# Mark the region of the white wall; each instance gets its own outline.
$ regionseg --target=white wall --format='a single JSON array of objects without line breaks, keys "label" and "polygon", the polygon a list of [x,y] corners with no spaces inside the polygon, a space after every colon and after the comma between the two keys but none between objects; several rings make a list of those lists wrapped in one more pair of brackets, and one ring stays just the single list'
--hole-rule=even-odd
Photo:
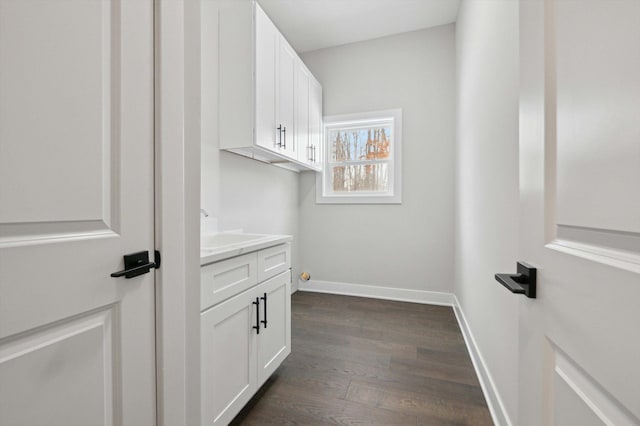
[{"label": "white wall", "polygon": [[299,257],[298,250],[298,184],[299,178],[297,173],[219,150],[217,112],[217,31],[218,21],[213,2],[204,0],[202,6],[202,111],[201,205],[210,215],[205,226],[211,228],[215,227],[213,221],[217,220],[218,231],[241,229],[245,232],[256,233],[289,234],[294,236],[292,247],[292,268],[295,277],[298,272]]},{"label": "white wall", "polygon": [[457,126],[457,184],[455,272],[455,292],[489,373],[509,419],[517,419],[518,335],[518,296],[512,294],[494,280],[494,272],[515,272],[518,248],[518,232],[519,198],[518,175],[518,4],[514,1],[486,1],[464,0],[461,5],[456,28],[458,101]]},{"label": "white wall", "polygon": [[453,292],[454,163],[455,127],[455,33],[453,24],[439,27],[309,52],[302,55],[304,61],[323,86],[324,115],[331,115],[397,108],[403,108],[403,205],[315,205],[315,177],[313,173],[303,173],[300,183],[300,226],[302,269],[310,272],[313,280],[360,284],[424,291]]}]

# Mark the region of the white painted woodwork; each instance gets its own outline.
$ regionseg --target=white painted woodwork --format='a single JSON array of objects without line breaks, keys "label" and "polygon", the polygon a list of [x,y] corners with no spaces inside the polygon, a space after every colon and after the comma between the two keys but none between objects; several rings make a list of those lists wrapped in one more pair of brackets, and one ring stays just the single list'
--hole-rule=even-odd
[{"label": "white painted woodwork", "polygon": [[275,26],[260,7],[256,7],[255,14],[255,43],[256,47],[255,58],[255,82],[256,88],[255,101],[256,105],[255,130],[255,144],[271,150],[276,149],[278,135],[276,120],[276,63],[279,34]]},{"label": "white painted woodwork", "polygon": [[[640,53],[637,42],[640,37],[640,3],[631,0],[576,2],[538,0],[520,3],[521,64],[520,127],[521,258],[538,267],[538,299],[520,299],[519,332],[519,425],[559,424],[588,424],[631,425],[640,424],[640,401],[638,397],[640,342],[636,337],[640,317],[636,302],[640,297],[640,270],[637,262],[639,233],[640,207],[638,200],[640,113]],[[623,248],[618,246],[620,233],[628,238]],[[605,236],[593,237],[595,231]]]},{"label": "white painted woodwork", "polygon": [[[640,3],[627,0],[613,6],[606,2],[598,1],[583,9],[574,3],[555,2],[556,22],[556,54],[557,174],[557,223],[574,227],[640,234],[640,127],[637,123],[640,118],[640,50],[637,45],[640,35]],[[615,29],[603,22],[615,22]],[[640,239],[635,250],[640,253]]]},{"label": "white painted woodwork", "polygon": [[257,377],[256,372],[256,332],[252,327],[256,321],[255,307],[252,303],[256,296],[255,289],[250,289],[206,311],[201,314],[201,371],[202,375],[201,388],[202,426],[215,424],[226,425],[250,399],[256,390]]},{"label": "white painted woodwork", "polygon": [[291,243],[287,243],[259,251],[257,256],[258,268],[258,282],[261,282],[267,279],[283,272],[291,268]]},{"label": "white painted woodwork", "polygon": [[[204,282],[205,270],[229,271],[233,275],[235,269],[242,269],[250,263],[245,259],[252,259],[254,272],[257,257],[259,268],[259,284],[250,287],[234,285],[228,287],[232,293],[226,295],[227,299],[221,302],[218,295],[213,306],[207,305],[201,314],[201,425],[228,424],[250,399],[264,382],[280,365],[291,351],[291,293],[290,244],[286,243],[208,265],[203,267],[202,287],[212,287]],[[265,320],[265,293],[267,300],[267,327],[261,321],[259,334],[255,328],[258,319]],[[256,313],[255,301],[260,302]],[[214,276],[209,272],[208,279]]]},{"label": "white painted woodwork", "polygon": [[295,140],[298,160],[308,165],[309,168],[318,171],[322,171],[322,153],[321,149],[322,143],[322,87],[317,81],[302,61],[299,58],[296,62],[295,75]]},{"label": "white painted woodwork", "polygon": [[154,249],[153,100],[153,1],[128,2],[71,0],[64,2],[2,0],[0,8],[0,238],[0,424],[59,425],[80,424],[103,425],[152,425],[156,422],[154,272],[133,279],[111,278],[108,274],[123,268],[123,254]]},{"label": "white painted woodwork", "polygon": [[201,268],[201,310],[205,309],[216,304],[257,284],[258,282],[258,255],[254,252],[208,265]]},{"label": "white painted woodwork", "polygon": [[[291,352],[291,271],[288,270],[261,284],[257,289],[259,297],[267,296],[267,326],[261,329],[260,334],[256,336],[258,341],[257,348],[257,386],[260,387],[275,371]],[[264,319],[264,302],[261,298],[261,319]]]},{"label": "white painted woodwork", "polygon": [[281,35],[278,39],[277,64],[276,81],[276,124],[282,127],[282,147],[276,148],[288,157],[296,158],[295,152],[294,129],[294,79],[297,55],[293,49]]},{"label": "white painted woodwork", "polygon": [[322,171],[324,160],[324,150],[323,130],[322,86],[312,75],[310,79],[309,104],[309,144],[312,151],[312,164],[315,170]]},{"label": "white painted woodwork", "polygon": [[255,0],[241,0],[237,1],[215,0],[213,7],[217,13],[218,87],[218,125],[219,148],[258,160],[296,171],[308,170],[308,166],[298,160],[295,137],[295,67],[299,57]]},{"label": "white painted woodwork", "polygon": [[200,425],[200,325],[199,250],[200,228],[198,221],[200,202],[200,183],[201,131],[202,123],[210,119],[206,116],[201,120],[202,85],[200,59],[202,55],[200,2],[165,0],[154,1],[154,48],[156,60],[155,97],[155,168],[156,246],[162,253],[164,261],[162,267],[156,271],[156,305],[157,425]]},{"label": "white painted woodwork", "polygon": [[297,152],[297,159],[306,164],[311,164],[310,135],[310,73],[302,61],[298,58],[295,64],[295,101],[294,99],[295,112],[294,116],[295,120],[295,140]]}]

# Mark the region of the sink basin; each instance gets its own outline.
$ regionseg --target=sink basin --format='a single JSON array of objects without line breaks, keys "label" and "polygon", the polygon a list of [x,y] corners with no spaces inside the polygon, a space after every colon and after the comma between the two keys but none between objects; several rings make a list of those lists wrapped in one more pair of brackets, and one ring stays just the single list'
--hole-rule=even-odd
[{"label": "sink basin", "polygon": [[269,235],[251,234],[218,233],[218,234],[201,235],[201,250],[214,250],[224,246],[242,244],[270,237]]}]

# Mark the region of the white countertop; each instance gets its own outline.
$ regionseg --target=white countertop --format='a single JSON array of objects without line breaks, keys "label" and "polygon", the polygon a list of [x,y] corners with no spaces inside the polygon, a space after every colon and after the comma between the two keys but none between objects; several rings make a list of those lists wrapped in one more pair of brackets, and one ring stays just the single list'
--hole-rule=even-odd
[{"label": "white countertop", "polygon": [[200,262],[201,266],[243,254],[259,250],[280,244],[292,241],[292,235],[286,235],[254,234],[234,233],[219,233],[215,234],[207,234],[201,235],[201,239]]}]

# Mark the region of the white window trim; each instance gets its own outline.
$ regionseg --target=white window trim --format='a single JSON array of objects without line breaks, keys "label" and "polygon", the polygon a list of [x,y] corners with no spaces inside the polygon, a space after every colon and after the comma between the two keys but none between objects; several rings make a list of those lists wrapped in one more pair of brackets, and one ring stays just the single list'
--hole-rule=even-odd
[{"label": "white window trim", "polygon": [[[402,109],[391,109],[389,110],[375,111],[360,113],[337,115],[323,117],[323,139],[324,143],[323,156],[323,172],[316,174],[316,204],[402,204]],[[393,119],[393,149],[391,162],[392,170],[392,189],[390,194],[374,194],[368,193],[357,194],[351,193],[349,195],[335,194],[326,195],[324,189],[324,183],[327,179],[327,174],[331,172],[329,165],[330,148],[326,140],[327,128],[331,127],[347,125],[351,123],[360,123],[367,121],[377,122],[386,119]]]}]

